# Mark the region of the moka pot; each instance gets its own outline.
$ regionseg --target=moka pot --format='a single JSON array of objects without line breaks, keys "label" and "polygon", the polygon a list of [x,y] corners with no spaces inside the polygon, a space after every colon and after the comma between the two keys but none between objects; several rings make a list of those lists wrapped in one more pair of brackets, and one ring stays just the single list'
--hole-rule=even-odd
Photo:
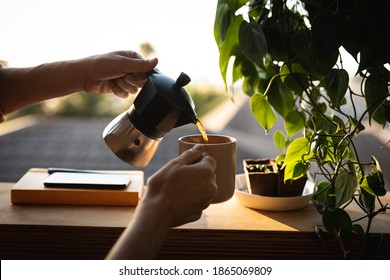
[{"label": "moka pot", "polygon": [[189,94],[184,88],[191,80],[185,73],[181,73],[179,77],[175,80],[163,74],[159,70],[155,69],[148,74],[148,78],[131,107],[111,121],[103,131],[103,139],[113,153],[125,162],[136,167],[143,167],[147,165],[154,155],[164,135],[174,128],[190,123],[195,123],[197,117],[194,104]]}]

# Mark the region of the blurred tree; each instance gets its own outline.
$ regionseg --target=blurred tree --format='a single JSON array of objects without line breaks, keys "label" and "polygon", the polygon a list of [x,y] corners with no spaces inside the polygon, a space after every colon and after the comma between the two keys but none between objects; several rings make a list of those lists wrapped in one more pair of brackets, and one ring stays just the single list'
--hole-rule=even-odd
[{"label": "blurred tree", "polygon": [[0,67],[4,67],[7,66],[7,62],[3,60],[0,59]]},{"label": "blurred tree", "polygon": [[141,43],[139,47],[140,48],[140,52],[142,56],[147,58],[150,57],[156,53],[156,52],[153,46],[148,42],[143,42],[145,43]]}]

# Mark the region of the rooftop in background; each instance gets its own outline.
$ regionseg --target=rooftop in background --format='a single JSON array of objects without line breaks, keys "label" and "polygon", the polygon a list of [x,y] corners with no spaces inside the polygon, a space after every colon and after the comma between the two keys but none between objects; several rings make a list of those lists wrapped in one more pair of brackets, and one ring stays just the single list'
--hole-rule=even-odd
[{"label": "rooftop in background", "polygon": [[[47,168],[47,166],[87,169],[130,170],[135,168],[121,161],[106,146],[102,138],[102,131],[112,118],[43,117],[32,116],[0,124],[0,182],[15,182],[29,169],[35,167]],[[235,103],[227,102],[220,108],[213,111],[202,120],[208,133],[231,135],[237,139],[238,151],[236,173],[243,173],[242,162],[243,158],[266,157],[275,157],[279,152],[273,142],[272,132],[267,136],[251,114],[249,107],[248,97],[242,95]],[[371,154],[378,158],[383,171],[390,170],[390,145],[386,144],[390,137],[390,133],[388,129],[383,130],[374,126],[371,128],[365,123],[366,129],[359,136],[356,142],[357,148],[362,151],[361,160],[369,162]],[[195,125],[187,125],[175,129],[165,135],[160,146],[150,164],[145,168],[136,168],[144,171],[146,179],[171,159],[177,156],[177,139],[181,136],[188,134],[199,133]],[[386,187],[390,191],[390,172],[384,172]],[[280,122],[275,129],[280,129]]]},{"label": "rooftop in background", "polygon": [[[0,136],[0,182],[15,182],[30,168],[39,167],[43,168],[56,167],[102,170],[141,170],[145,172],[145,180],[166,163],[177,155],[177,139],[181,136],[189,134],[199,133],[195,125],[187,125],[173,130],[164,137],[157,152],[148,166],[144,168],[135,168],[123,162],[111,152],[102,139],[102,131],[112,119],[106,118],[86,118],[64,117],[44,117],[30,116],[25,118],[27,123],[25,128],[19,121],[15,131],[8,130],[8,133]],[[249,155],[238,148],[237,172],[242,172],[242,159]],[[1,131],[5,131],[4,127],[0,126]]]}]

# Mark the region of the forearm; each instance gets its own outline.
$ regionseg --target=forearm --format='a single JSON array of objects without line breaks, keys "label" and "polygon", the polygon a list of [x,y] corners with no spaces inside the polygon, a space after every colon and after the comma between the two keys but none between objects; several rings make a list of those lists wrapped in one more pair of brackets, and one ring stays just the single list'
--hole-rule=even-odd
[{"label": "forearm", "polygon": [[83,63],[79,63],[75,60],[73,61],[65,61],[43,64],[35,67],[25,68],[0,68],[0,102],[1,108],[4,114],[10,113],[16,110],[31,104],[45,100],[73,93],[83,89],[83,72]]},{"label": "forearm", "polygon": [[216,162],[213,158],[204,153],[203,145],[196,145],[195,147],[185,152],[175,159],[169,162],[152,176],[147,180],[147,190],[136,210],[136,212],[131,222],[112,249],[106,258],[113,259],[151,259],[155,257],[161,244],[164,240],[168,232],[169,228],[179,226],[196,220],[200,218],[203,210],[208,207],[217,190],[215,179]]},{"label": "forearm", "polygon": [[135,215],[129,225],[122,234],[111,250],[106,259],[153,259],[158,251],[161,244],[165,238],[169,228],[163,221],[164,216],[158,207],[154,207],[145,203],[141,202],[136,211]]}]

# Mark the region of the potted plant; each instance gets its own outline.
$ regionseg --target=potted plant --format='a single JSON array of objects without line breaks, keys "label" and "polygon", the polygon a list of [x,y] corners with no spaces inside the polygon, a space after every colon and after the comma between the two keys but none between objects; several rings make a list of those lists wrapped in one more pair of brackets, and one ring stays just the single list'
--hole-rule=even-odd
[{"label": "potted plant", "polygon": [[[384,213],[390,208],[381,202],[381,196],[386,194],[382,172],[378,160],[373,156],[370,162],[362,162],[353,140],[364,129],[363,120],[378,123],[384,128],[390,120],[389,83],[390,79],[388,46],[385,42],[389,33],[388,13],[390,1],[382,0],[373,2],[368,0],[300,0],[219,0],[215,17],[214,32],[220,55],[219,65],[223,79],[229,90],[235,82],[241,81],[243,91],[251,97],[250,106],[254,116],[267,134],[274,125],[278,116],[284,120],[286,134],[289,139],[283,161],[284,181],[299,179],[309,172],[313,175],[316,187],[313,202],[322,218],[322,226],[317,228],[319,234],[326,232],[336,238],[348,258],[346,242],[357,235],[362,238],[362,252],[363,256],[370,237],[370,227],[374,218],[380,213]],[[356,60],[357,67],[354,81],[360,82],[360,90],[351,86],[352,76],[345,70],[343,52]],[[353,221],[345,207],[351,203],[356,203],[362,211],[362,216]],[[357,105],[360,99],[366,106],[363,110]],[[360,223],[365,220],[365,229]]]},{"label": "potted plant", "polygon": [[283,162],[280,162],[280,157],[285,155],[281,155],[274,159],[268,158],[243,159],[243,167],[246,178],[247,189],[250,194],[275,197],[284,197],[301,196],[303,192],[307,180],[307,176],[303,176],[296,180],[284,180],[284,173]]},{"label": "potted plant", "polygon": [[275,197],[279,195],[277,194],[278,178],[278,170],[276,164],[274,160],[267,158],[262,159],[243,159],[243,167],[246,178],[247,186],[249,194],[253,194],[265,196],[271,196]]}]

